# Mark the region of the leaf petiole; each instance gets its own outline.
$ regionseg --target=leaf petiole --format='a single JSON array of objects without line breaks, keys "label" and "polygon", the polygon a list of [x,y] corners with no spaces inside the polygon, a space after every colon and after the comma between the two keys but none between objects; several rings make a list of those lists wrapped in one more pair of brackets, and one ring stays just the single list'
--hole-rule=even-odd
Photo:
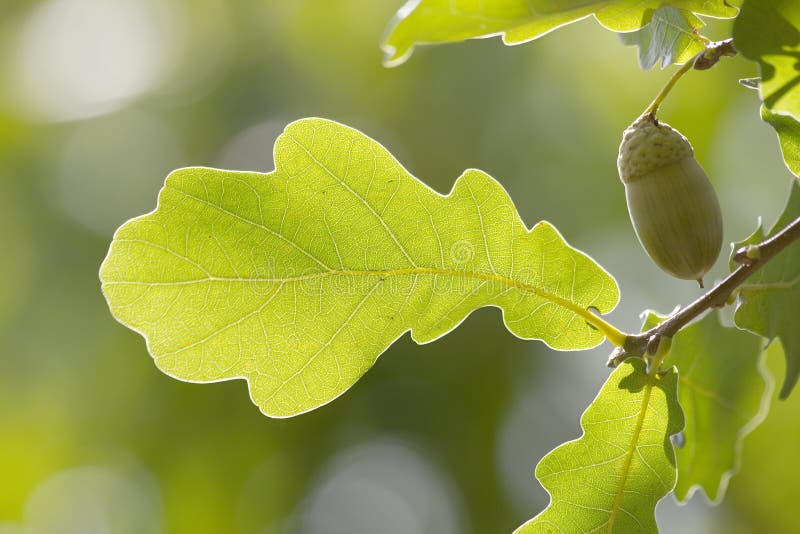
[{"label": "leaf petiole", "polygon": [[578,311],[577,309],[572,309],[587,321],[591,325],[604,334],[610,343],[617,347],[622,347],[628,338],[628,334],[626,334],[602,318],[587,310]]}]

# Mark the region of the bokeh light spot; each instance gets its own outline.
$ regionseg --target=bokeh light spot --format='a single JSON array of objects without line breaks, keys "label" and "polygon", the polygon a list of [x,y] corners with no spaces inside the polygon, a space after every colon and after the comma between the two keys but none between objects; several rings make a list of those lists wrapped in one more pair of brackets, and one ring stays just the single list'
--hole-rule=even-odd
[{"label": "bokeh light spot", "polygon": [[23,24],[15,51],[12,80],[23,112],[40,120],[57,121],[84,118],[111,112],[130,100],[152,89],[160,83],[174,66],[181,49],[181,31],[172,31],[177,18],[170,8],[175,3],[163,3],[152,0],[50,0],[34,10]]}]

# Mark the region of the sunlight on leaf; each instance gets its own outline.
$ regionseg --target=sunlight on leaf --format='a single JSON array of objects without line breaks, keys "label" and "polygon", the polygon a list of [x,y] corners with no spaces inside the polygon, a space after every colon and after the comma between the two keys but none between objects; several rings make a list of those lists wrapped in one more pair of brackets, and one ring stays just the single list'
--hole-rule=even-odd
[{"label": "sunlight on leaf", "polygon": [[545,532],[657,532],[655,517],[655,504],[673,489],[676,481],[675,453],[670,438],[684,427],[683,415],[677,399],[677,375],[674,369],[658,374],[646,372],[644,360],[632,358],[620,365],[610,376],[595,399],[581,417],[582,436],[555,449],[543,458],[536,468],[536,476],[551,498],[547,508],[515,532],[522,534]]},{"label": "sunlight on leaf", "polygon": [[[412,53],[415,45],[455,42],[473,38],[501,35],[505,44],[517,44],[535,39],[559,27],[593,15],[605,27],[613,31],[628,32],[639,29],[649,22],[654,12],[665,3],[661,0],[414,0],[409,0],[397,13],[389,25],[386,39],[382,47],[385,53],[385,64],[390,67],[403,63]],[[736,16],[738,10],[723,0],[671,0],[668,5],[687,12],[724,18]]]},{"label": "sunlight on leaf", "polygon": [[587,310],[609,313],[620,298],[615,280],[589,257],[570,247],[552,225],[542,221],[528,230],[501,185],[482,171],[468,170],[457,180],[449,196],[440,195],[409,174],[381,145],[353,129],[323,119],[306,119],[290,124],[275,144],[276,171],[265,174],[194,168],[179,170],[168,177],[154,212],[126,223],[117,231],[100,273],[105,296],[116,319],[143,335],[158,366],[172,377],[198,382],[246,378],[254,401],[267,416],[292,416],[325,404],[352,386],[394,341],[409,330],[417,343],[431,342],[455,328],[475,309],[485,306],[501,307],[506,327],[518,337],[542,340],[553,348],[567,350],[594,347],[604,340],[604,321]]},{"label": "sunlight on leaf", "polygon": [[[787,398],[800,376],[800,329],[797,325],[797,315],[800,308],[800,242],[795,242],[752,275],[745,284],[740,287],[734,319],[737,326],[770,339],[780,338],[783,346],[786,360],[786,374],[780,393],[780,398]],[[765,238],[775,234],[800,215],[800,183],[793,179],[787,207],[766,237],[760,227],[752,235],[742,242],[735,244],[734,251],[743,246],[760,242]]]},{"label": "sunlight on leaf", "polygon": [[735,21],[733,33],[737,49],[746,57],[759,63],[761,71],[761,81],[759,85],[759,92],[766,108],[762,113],[762,118],[772,124],[778,133],[787,166],[796,176],[800,171],[800,139],[798,135],[800,116],[800,3],[796,0],[747,0],[742,4],[741,14]]},{"label": "sunlight on leaf", "polygon": [[698,36],[696,29],[703,27],[703,22],[689,11],[682,10],[669,6],[664,6],[655,11],[650,21],[647,25],[636,31],[620,34],[620,38],[624,45],[639,47],[639,65],[644,70],[649,70],[660,63],[662,69],[674,63],[684,63],[692,58],[704,49],[704,40]]},{"label": "sunlight on leaf", "polygon": [[761,114],[762,120],[770,123],[777,132],[784,160],[790,171],[797,176],[800,176],[800,121],[791,116],[771,112],[767,107],[762,105],[761,110]]},{"label": "sunlight on leaf", "polygon": [[679,474],[674,496],[680,501],[688,501],[696,488],[702,488],[710,500],[717,502],[722,499],[729,479],[738,468],[743,438],[759,424],[767,414],[774,384],[765,366],[762,338],[733,327],[725,327],[720,323],[718,312],[710,312],[702,319],[682,329],[674,338],[670,352],[665,361],[665,365],[675,365],[679,373],[678,398],[685,415],[684,446],[675,450]]}]

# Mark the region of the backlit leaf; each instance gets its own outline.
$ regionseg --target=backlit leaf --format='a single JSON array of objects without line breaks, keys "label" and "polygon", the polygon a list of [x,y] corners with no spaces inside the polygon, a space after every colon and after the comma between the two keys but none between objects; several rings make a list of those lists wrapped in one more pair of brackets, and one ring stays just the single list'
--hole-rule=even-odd
[{"label": "backlit leaf", "polygon": [[677,375],[673,368],[663,373],[647,372],[644,361],[637,358],[622,363],[610,376],[595,399],[581,417],[582,436],[555,449],[543,458],[536,468],[536,476],[550,495],[550,502],[546,509],[518,529],[517,533],[561,532],[580,533],[596,532],[643,533],[656,532],[655,509],[656,503],[672,490],[676,481],[675,457],[670,437],[680,432],[684,424],[683,414],[677,400]]},{"label": "backlit leaf", "polygon": [[275,144],[276,171],[266,174],[190,168],[169,175],[154,212],[126,223],[117,231],[100,274],[107,303],[118,320],[143,335],[158,366],[172,377],[199,382],[247,378],[253,401],[269,416],[291,416],[325,404],[348,389],[398,337],[409,331],[417,343],[428,343],[449,332],[480,306],[501,307],[506,326],[519,337],[544,340],[552,348],[569,350],[593,347],[604,340],[605,323],[588,309],[608,313],[620,298],[615,280],[589,257],[570,247],[552,225],[542,221],[528,230],[501,185],[482,171],[466,170],[447,196],[440,195],[409,174],[381,145],[357,131],[324,119],[307,119],[290,124]]},{"label": "backlit leaf", "polygon": [[737,49],[746,57],[759,63],[761,71],[760,94],[766,108],[762,113],[762,118],[771,123],[778,133],[787,165],[794,174],[800,173],[800,139],[798,135],[800,116],[800,3],[796,0],[746,0],[734,25],[734,38]]},{"label": "backlit leaf", "polygon": [[[398,12],[389,26],[387,39],[382,47],[386,55],[385,63],[389,66],[400,64],[410,56],[416,44],[429,44],[461,41],[465,39],[501,35],[505,44],[516,44],[532,40],[559,27],[593,15],[605,27],[613,31],[628,32],[638,29],[647,24],[656,10],[668,3],[661,0],[409,0]],[[734,17],[738,11],[724,0],[671,0],[667,5],[693,13],[718,17]]]},{"label": "backlit leaf", "polygon": [[703,26],[703,22],[690,12],[672,7],[667,5],[656,10],[648,24],[636,31],[620,34],[620,39],[624,44],[639,47],[639,63],[642,69],[649,70],[660,63],[662,68],[666,67],[674,63],[684,63],[692,58],[705,48],[704,41],[696,34],[696,29]]},{"label": "backlit leaf", "polygon": [[728,480],[738,468],[743,438],[762,421],[766,415],[773,388],[773,382],[765,367],[762,338],[736,328],[721,326],[717,312],[710,312],[702,319],[680,330],[674,338],[664,365],[674,365],[678,370],[678,398],[685,415],[684,445],[676,450],[678,480],[674,491],[677,500],[684,501],[690,498],[695,488],[702,488],[711,501],[719,501],[724,495]]},{"label": "backlit leaf", "polygon": [[[736,325],[770,339],[779,337],[783,346],[786,360],[786,375],[780,393],[780,398],[787,398],[800,376],[800,329],[797,324],[797,316],[800,309],[800,242],[794,242],[751,276],[746,283],[740,286],[734,318]],[[786,208],[767,236],[765,236],[761,228],[741,243],[737,243],[734,249],[750,244],[758,243],[767,237],[775,234],[800,215],[800,183],[793,179],[790,194]]]},{"label": "backlit leaf", "polygon": [[778,136],[784,160],[790,171],[797,176],[800,176],[800,121],[789,115],[771,112],[767,107],[762,105],[761,110],[761,114],[762,120],[769,122],[776,131]]}]

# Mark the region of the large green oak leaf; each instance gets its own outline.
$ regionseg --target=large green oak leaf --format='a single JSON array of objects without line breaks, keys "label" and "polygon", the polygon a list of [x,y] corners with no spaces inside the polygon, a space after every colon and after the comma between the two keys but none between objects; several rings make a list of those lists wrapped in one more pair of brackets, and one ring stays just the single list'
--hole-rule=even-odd
[{"label": "large green oak leaf", "polygon": [[[734,319],[737,326],[760,335],[770,340],[779,337],[783,346],[786,362],[786,375],[779,396],[784,399],[790,394],[800,376],[800,325],[798,325],[798,312],[800,312],[800,242],[794,242],[754,273],[739,289]],[[748,238],[735,246],[734,250],[749,244],[755,244],[770,236],[774,235],[800,216],[800,182],[793,180],[788,202],[782,214],[766,237],[760,227]]]},{"label": "large green oak leaf", "polygon": [[550,502],[546,509],[517,530],[516,534],[530,534],[543,532],[586,533],[592,532],[623,533],[656,533],[655,504],[673,489],[676,481],[675,455],[670,438],[684,427],[683,415],[677,397],[677,374],[673,368],[661,373],[648,372],[644,360],[636,358],[625,361],[609,377],[595,399],[581,417],[582,437],[559,446],[544,457],[536,467],[536,477],[550,495]]},{"label": "large green oak leaf", "polygon": [[736,47],[746,58],[759,62],[761,73],[759,91],[765,107],[762,111],[762,118],[773,126],[777,131],[787,165],[795,175],[800,175],[800,115],[800,3],[796,0],[746,0],[735,22],[733,31]]},{"label": "large green oak leaf", "polygon": [[567,350],[589,348],[603,342],[606,323],[589,310],[606,313],[614,309],[620,295],[615,280],[592,259],[568,245],[554,227],[543,221],[527,229],[501,184],[479,170],[467,170],[444,197],[409,174],[380,144],[354,129],[323,119],[305,119],[290,124],[274,144],[276,170],[268,174],[189,168],[171,173],[159,195],[157,210],[124,224],[116,233],[100,272],[103,292],[116,319],[144,336],[157,366],[171,376],[196,383],[246,378],[253,400],[266,415],[281,417],[299,414],[329,402],[352,386],[390,345],[408,330],[417,343],[429,343],[453,329],[478,307],[501,307],[506,327],[519,338],[540,339],[553,348]]},{"label": "large green oak leaf", "polygon": [[696,488],[701,488],[712,502],[719,502],[724,495],[728,480],[738,470],[743,438],[763,420],[767,413],[773,389],[773,381],[765,366],[762,338],[734,327],[726,327],[721,324],[718,312],[711,312],[701,319],[680,330],[673,339],[665,364],[678,368],[678,398],[685,415],[684,445],[676,450],[678,478],[674,493],[679,501],[689,500]]},{"label": "large green oak leaf", "polygon": [[738,10],[723,0],[602,0],[409,0],[397,13],[388,28],[388,35],[382,47],[386,55],[385,63],[389,66],[400,64],[408,58],[417,44],[431,44],[462,41],[466,39],[502,35],[505,44],[516,44],[532,40],[562,26],[593,15],[605,27],[616,32],[627,32],[637,30],[647,24],[656,10],[666,5],[691,13],[726,18],[735,16]]}]

